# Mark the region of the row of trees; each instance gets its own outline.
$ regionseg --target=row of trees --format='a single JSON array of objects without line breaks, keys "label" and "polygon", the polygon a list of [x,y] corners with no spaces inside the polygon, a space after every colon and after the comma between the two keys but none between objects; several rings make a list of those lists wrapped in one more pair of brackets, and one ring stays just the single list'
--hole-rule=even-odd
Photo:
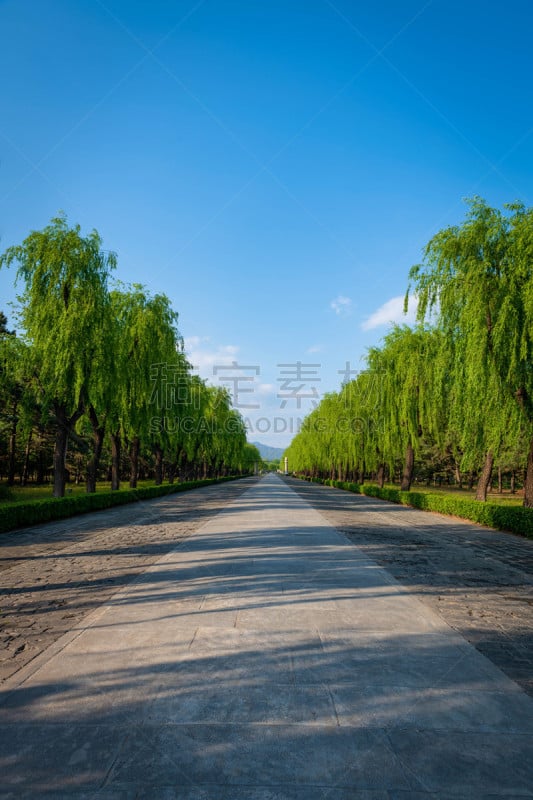
[{"label": "row of trees", "polygon": [[401,486],[409,490],[416,469],[421,473],[443,468],[453,470],[459,485],[465,473],[478,479],[477,498],[485,501],[494,467],[524,476],[524,506],[533,507],[533,210],[516,203],[498,211],[475,197],[463,223],[437,233],[425,248],[423,263],[412,268],[405,309],[414,295],[418,301],[418,326],[394,326],[380,346],[369,350],[366,369],[337,393],[328,394],[308,418],[287,452],[291,469],[308,474],[363,480],[370,472],[382,486],[387,471],[393,477],[402,463]]},{"label": "row of trees", "polygon": [[156,483],[162,483],[164,470],[171,482],[175,476],[200,477],[248,471],[260,458],[257,450],[247,443],[244,423],[224,389],[209,386],[191,372],[177,327],[178,316],[164,294],[151,295],[142,285],[111,284],[111,274],[116,265],[116,254],[104,251],[97,231],[82,237],[79,226],[70,228],[62,215],[41,231],[31,233],[21,245],[9,248],[0,258],[0,267],[17,266],[17,280],[23,284],[18,313],[19,336],[8,330],[5,315],[0,320],[0,443],[5,451],[7,482],[12,485],[18,472],[26,481],[33,463],[41,480],[51,466],[54,496],[63,496],[69,471],[68,448],[78,464],[84,459],[87,492],[94,492],[102,470],[102,455],[114,489],[118,489],[126,455],[129,464],[130,486],[135,488],[141,465],[155,476]]}]

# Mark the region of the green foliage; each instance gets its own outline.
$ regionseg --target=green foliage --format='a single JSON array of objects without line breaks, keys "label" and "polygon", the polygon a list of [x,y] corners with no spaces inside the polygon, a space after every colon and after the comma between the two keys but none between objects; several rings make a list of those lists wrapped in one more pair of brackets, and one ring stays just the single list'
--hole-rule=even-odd
[{"label": "green foliage", "polygon": [[[397,457],[403,453],[409,443],[417,453],[423,432],[430,432],[435,422],[433,415],[435,382],[432,380],[436,363],[436,353],[441,352],[438,332],[420,327],[413,330],[407,326],[394,326],[385,338],[382,348],[371,348],[368,359],[370,368],[379,379],[381,392],[378,410],[381,424],[380,434],[376,442],[382,458],[392,465]],[[428,369],[430,363],[433,369]]]},{"label": "green foliage", "polygon": [[7,330],[7,325],[8,321],[6,315],[0,310],[0,338],[7,336],[13,336],[15,332]]},{"label": "green foliage", "polygon": [[80,395],[87,391],[99,339],[98,334],[107,310],[107,279],[116,262],[115,254],[102,251],[102,241],[95,230],[85,238],[81,235],[79,226],[68,228],[66,217],[61,216],[52,220],[50,225],[42,231],[33,231],[21,245],[8,248],[0,258],[0,267],[18,264],[17,279],[25,283],[21,301],[21,320],[27,341],[31,344],[39,384],[47,401],[65,404],[68,410],[77,406]]},{"label": "green foliage", "polygon": [[73,497],[51,498],[23,503],[7,503],[0,506],[0,533],[6,532],[21,527],[70,517],[87,512],[99,510],[142,500],[154,498],[197,488],[224,481],[233,480],[241,476],[227,476],[225,477],[194,480],[181,483],[168,484],[114,492],[108,491],[95,494],[78,495]]},{"label": "green foliage", "polygon": [[442,494],[407,492],[369,486],[365,486],[364,494],[430,511],[455,516],[501,530],[515,533],[533,538],[533,512],[528,508],[501,505],[493,503],[485,503],[481,504],[473,500]]},{"label": "green foliage", "polygon": [[[57,217],[42,231],[32,232],[20,246],[9,248],[0,258],[0,267],[17,264],[17,280],[24,284],[19,315],[21,338],[10,335],[5,317],[0,315],[0,409],[0,454],[8,465],[8,482],[13,482],[16,460],[21,461],[20,433],[26,446],[25,472],[34,446],[41,447],[39,475],[54,465],[54,495],[64,495],[69,448],[75,451],[77,476],[81,461],[85,461],[88,491],[94,492],[107,433],[114,447],[113,486],[118,490],[122,452],[130,452],[130,485],[136,486],[139,460],[152,461],[157,483],[161,484],[164,468],[172,482],[175,474],[188,479],[249,471],[252,454],[247,448],[244,420],[232,407],[226,390],[209,386],[191,372],[177,327],[178,316],[165,294],[152,295],[141,285],[109,287],[111,273],[116,264],[115,254],[104,251],[97,232],[82,237],[79,226],[69,227],[64,216]],[[53,450],[42,451],[51,432],[56,437]]]},{"label": "green foliage", "polygon": [[412,268],[410,276],[419,299],[418,318],[423,321],[433,310],[438,325],[456,352],[449,380],[455,395],[455,408],[463,411],[457,417],[465,457],[476,460],[481,449],[497,454],[509,432],[517,439],[526,425],[531,443],[525,489],[525,505],[533,506],[533,303],[533,209],[526,209],[520,204],[508,205],[505,212],[491,208],[478,197],[470,201],[468,213],[463,225],[446,228],[433,237],[425,249],[423,263]]},{"label": "green foliage", "polygon": [[249,443],[245,443],[242,454],[242,466],[244,470],[251,472],[255,466],[261,467],[263,462],[259,451],[256,446]]},{"label": "green foliage", "polygon": [[[166,407],[167,403],[177,404],[177,394],[169,397],[169,389],[176,381],[176,391],[179,387],[178,379],[186,375],[189,367],[180,349],[181,342],[177,329],[178,314],[173,311],[168,298],[161,294],[153,296],[142,286],[137,284],[112,291],[110,297],[110,313],[115,322],[112,342],[115,380],[112,412],[114,426],[119,425],[124,436],[130,438],[136,436],[148,438],[151,417]],[[107,372],[102,377],[102,381],[108,376]]]},{"label": "green foliage", "polygon": [[477,476],[485,461],[520,476],[527,465],[523,505],[533,506],[533,213],[516,204],[500,213],[475,197],[463,224],[440,231],[425,248],[423,263],[411,269],[410,278],[419,301],[417,327],[393,326],[380,345],[369,350],[366,369],[337,393],[326,395],[318,407],[308,416],[285,454],[292,470],[313,477],[364,482],[365,475],[381,481],[386,466],[393,477],[407,455],[403,482],[408,487],[413,457],[419,473],[431,478],[444,471],[462,481],[461,471]]},{"label": "green foliage", "polygon": [[533,510],[524,507],[508,506],[492,503],[485,503],[481,504],[473,500],[442,493],[430,493],[411,491],[406,492],[388,487],[381,488],[372,484],[359,485],[354,483],[314,478],[315,482],[390,502],[428,511],[454,516],[481,524],[485,526],[533,538]]},{"label": "green foliage", "polygon": [[6,486],[2,484],[0,484],[0,501],[5,502],[3,501],[8,501],[12,500],[12,493],[10,489]]}]

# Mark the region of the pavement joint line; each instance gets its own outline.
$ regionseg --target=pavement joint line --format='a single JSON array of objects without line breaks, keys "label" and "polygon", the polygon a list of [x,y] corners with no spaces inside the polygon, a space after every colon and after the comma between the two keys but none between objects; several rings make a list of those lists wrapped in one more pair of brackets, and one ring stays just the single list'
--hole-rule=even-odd
[{"label": "pavement joint line", "polygon": [[421,784],[421,788],[426,792],[432,792],[431,788],[428,785],[424,783],[423,779],[412,770],[402,757],[396,752],[390,736],[392,729],[384,729],[384,735],[391,750],[397,757],[406,777],[407,778],[411,777],[415,784]]}]

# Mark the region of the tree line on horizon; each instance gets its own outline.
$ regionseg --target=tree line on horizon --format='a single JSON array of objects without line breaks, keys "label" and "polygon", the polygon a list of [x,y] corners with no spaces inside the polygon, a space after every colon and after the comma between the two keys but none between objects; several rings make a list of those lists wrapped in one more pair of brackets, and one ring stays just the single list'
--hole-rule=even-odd
[{"label": "tree line on horizon", "polygon": [[415,296],[418,304],[416,326],[394,325],[379,347],[369,348],[366,369],[338,391],[327,395],[308,417],[286,452],[291,470],[309,476],[362,482],[369,477],[382,486],[386,479],[400,481],[402,490],[409,490],[414,479],[430,479],[437,474],[450,473],[457,485],[477,483],[476,499],[486,500],[494,469],[498,469],[501,490],[502,473],[509,473],[512,492],[519,480],[523,487],[525,507],[533,507],[533,210],[519,203],[506,205],[501,212],[477,197],[470,200],[467,214],[461,225],[447,227],[436,234],[425,247],[422,262],[410,270],[405,310]]},{"label": "tree line on horizon", "polygon": [[183,342],[177,327],[178,316],[165,294],[150,294],[143,285],[112,283],[111,277],[117,261],[115,254],[104,250],[97,231],[83,237],[79,226],[69,227],[65,215],[55,217],[45,229],[33,232],[19,245],[8,248],[0,257],[0,267],[17,266],[17,280],[24,287],[18,301],[17,332],[8,331],[6,315],[0,312],[0,476],[11,486],[18,478],[23,485],[33,478],[38,484],[52,478],[54,497],[64,496],[67,479],[85,480],[87,492],[95,492],[97,479],[110,479],[111,488],[118,491],[123,474],[129,473],[129,486],[135,488],[139,477],[153,477],[157,482],[248,473],[260,459],[257,449],[247,443],[245,424],[224,388],[210,386],[193,373],[183,349]]}]

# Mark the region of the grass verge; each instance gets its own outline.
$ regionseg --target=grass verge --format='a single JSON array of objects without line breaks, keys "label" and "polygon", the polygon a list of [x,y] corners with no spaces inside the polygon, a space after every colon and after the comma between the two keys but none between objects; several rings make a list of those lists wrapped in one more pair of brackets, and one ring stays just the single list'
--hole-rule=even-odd
[{"label": "grass verge", "polygon": [[0,534],[21,527],[69,517],[93,511],[100,510],[141,500],[154,498],[213,484],[237,479],[242,476],[230,476],[228,477],[198,480],[155,486],[146,486],[135,489],[127,489],[116,491],[107,491],[90,494],[71,495],[61,498],[51,498],[32,500],[25,502],[16,501],[3,503],[0,507]]},{"label": "grass verge", "polygon": [[388,487],[380,488],[373,484],[360,485],[356,483],[327,479],[323,480],[303,478],[313,482],[416,508],[458,517],[481,524],[485,526],[533,538],[533,509],[512,505],[487,502],[484,503],[450,494],[412,491],[404,491]]}]

